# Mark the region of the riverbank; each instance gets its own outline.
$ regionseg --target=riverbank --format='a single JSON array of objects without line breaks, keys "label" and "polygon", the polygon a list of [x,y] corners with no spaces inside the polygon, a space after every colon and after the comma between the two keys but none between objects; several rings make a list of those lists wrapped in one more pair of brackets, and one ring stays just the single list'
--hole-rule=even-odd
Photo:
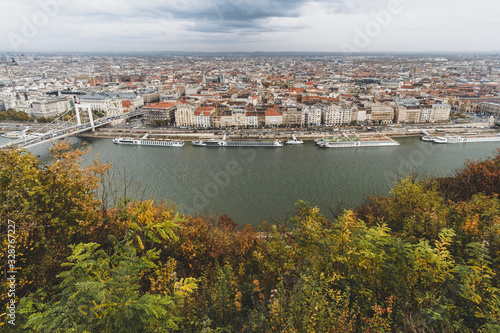
[{"label": "riverbank", "polygon": [[[120,137],[140,138],[149,133],[149,138],[186,140],[186,141],[202,139],[221,139],[226,132],[229,138],[244,139],[289,140],[293,134],[305,141],[310,141],[331,136],[339,136],[344,133],[350,136],[367,137],[379,136],[396,137],[408,137],[421,136],[423,129],[431,134],[439,133],[439,135],[448,134],[473,133],[498,133],[499,129],[486,128],[484,123],[469,123],[465,124],[451,124],[429,125],[425,124],[411,125],[378,126],[358,128],[353,127],[339,128],[326,127],[313,129],[257,129],[193,130],[170,128],[155,128],[143,127],[128,128],[123,125],[108,127],[103,127],[77,135],[80,137],[110,139]],[[0,123],[0,134],[19,131],[29,126],[34,131],[42,129],[49,131],[51,125],[46,124],[20,123]]]},{"label": "riverbank", "polygon": [[288,129],[253,130],[199,131],[181,131],[177,129],[142,129],[102,128],[98,129],[94,132],[89,131],[78,135],[80,137],[110,139],[120,137],[140,138],[149,133],[149,138],[175,139],[179,140],[220,139],[223,137],[223,133],[227,133],[228,137],[239,139],[268,139],[289,140],[293,134],[305,141],[310,141],[330,136],[340,136],[344,133],[351,136],[364,137],[385,136],[394,138],[397,137],[414,137],[421,136],[423,130],[432,133],[446,134],[471,133],[497,133],[500,131],[489,128],[463,128],[451,127],[438,129],[425,127],[419,128],[400,128],[388,127],[375,131],[367,131],[347,129],[323,130],[296,130],[292,131]]}]

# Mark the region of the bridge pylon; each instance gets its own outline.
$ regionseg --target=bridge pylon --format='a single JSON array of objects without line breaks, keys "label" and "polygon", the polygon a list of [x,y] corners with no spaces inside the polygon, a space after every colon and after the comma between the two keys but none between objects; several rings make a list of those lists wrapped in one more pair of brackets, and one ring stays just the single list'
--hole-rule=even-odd
[{"label": "bridge pylon", "polygon": [[81,109],[81,105],[75,104],[75,110],[77,122],[77,125],[80,126],[81,124],[81,120],[79,110],[80,107]]},{"label": "bridge pylon", "polygon": [[89,104],[88,109],[89,120],[92,128],[93,133],[94,131],[95,133],[95,126],[93,118],[92,109],[91,111],[91,107]]},{"label": "bridge pylon", "polygon": [[[80,110],[81,108],[82,112],[85,106],[80,104],[76,104],[75,106],[75,110],[78,127],[79,126],[81,125],[81,119]],[[90,105],[88,105],[86,106],[88,113],[89,121],[91,125],[92,131],[95,131],[95,125],[93,117],[92,110]]]}]

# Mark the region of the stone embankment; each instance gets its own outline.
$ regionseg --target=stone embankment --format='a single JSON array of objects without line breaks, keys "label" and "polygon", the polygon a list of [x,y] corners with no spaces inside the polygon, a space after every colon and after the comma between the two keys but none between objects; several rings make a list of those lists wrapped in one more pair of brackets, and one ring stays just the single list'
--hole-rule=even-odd
[{"label": "stone embankment", "polygon": [[191,140],[217,138],[222,138],[224,131],[230,138],[241,139],[272,139],[287,140],[291,138],[292,133],[303,140],[313,140],[329,136],[338,136],[344,133],[361,137],[368,136],[372,137],[379,135],[393,137],[422,136],[422,129],[433,135],[439,135],[465,133],[479,133],[498,132],[498,130],[487,128],[455,128],[451,127],[438,129],[438,131],[434,128],[411,128],[413,129],[385,127],[379,131],[371,131],[350,129],[320,130],[313,131],[307,130],[298,130],[292,131],[283,129],[263,130],[249,130],[205,131],[183,131],[172,129],[127,129],[105,128],[98,129],[94,132],[89,131],[78,135],[82,137],[106,138],[110,139],[120,137],[140,138],[147,134],[149,138],[153,138]]}]

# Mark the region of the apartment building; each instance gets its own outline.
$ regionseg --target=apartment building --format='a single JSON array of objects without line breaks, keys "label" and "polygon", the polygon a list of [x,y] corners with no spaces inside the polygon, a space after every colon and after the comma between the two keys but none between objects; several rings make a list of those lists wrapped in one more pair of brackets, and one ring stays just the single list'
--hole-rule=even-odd
[{"label": "apartment building", "polygon": [[273,107],[275,108],[270,108],[265,111],[265,125],[271,127],[277,127],[283,124],[283,115],[277,109],[277,107]]},{"label": "apartment building", "polygon": [[394,119],[394,110],[391,106],[383,104],[374,104],[370,106],[369,107],[371,112],[371,116],[370,121],[375,124],[392,124]]},{"label": "apartment building", "polygon": [[158,103],[153,103],[148,105],[143,108],[144,116],[147,123],[152,123],[156,120],[161,121],[168,120],[172,125],[175,121],[175,117],[176,103],[168,102],[160,102]]},{"label": "apartment building", "polygon": [[36,118],[40,117],[44,117],[46,118],[51,117],[55,117],[61,114],[70,110],[73,104],[67,99],[41,99],[43,100],[38,100],[31,103],[31,109],[27,113]]},{"label": "apartment building", "polygon": [[194,121],[195,114],[195,110],[194,106],[190,104],[183,103],[179,105],[178,105],[175,111],[175,122],[177,126],[186,127],[190,127],[195,126],[195,119]]},{"label": "apartment building", "polygon": [[207,128],[212,127],[216,124],[214,124],[215,116],[215,108],[213,107],[199,107],[199,108],[195,110],[194,117],[194,123],[195,127],[202,128]]}]

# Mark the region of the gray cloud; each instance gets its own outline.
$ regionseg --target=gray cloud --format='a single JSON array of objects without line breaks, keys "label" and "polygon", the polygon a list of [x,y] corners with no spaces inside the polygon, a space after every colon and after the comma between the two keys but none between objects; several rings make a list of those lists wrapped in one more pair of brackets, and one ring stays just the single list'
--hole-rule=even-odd
[{"label": "gray cloud", "polygon": [[[356,32],[375,20],[374,15],[390,7],[390,0],[165,0],[85,0],[26,0],[20,1],[0,0],[0,21],[2,32],[0,36],[0,51],[15,49],[10,37],[14,34],[25,39],[18,45],[21,50],[39,50],[62,49],[98,51],[104,48],[118,50],[213,50],[240,51],[265,50],[269,51],[290,50],[340,51],[339,46],[342,42],[351,43]],[[401,14],[395,15],[389,25],[383,27],[379,36],[372,39],[366,51],[433,50],[490,50],[496,48],[493,42],[499,39],[495,32],[500,29],[497,14],[500,9],[498,0],[478,0],[478,5],[466,0],[399,0],[404,8]],[[61,4],[55,15],[28,37],[24,33],[27,22],[35,22],[33,16],[42,12],[41,4],[55,1]]]},{"label": "gray cloud", "polygon": [[236,30],[240,31],[244,30],[248,33],[259,33],[263,31],[275,31],[275,28],[267,23],[271,18],[299,17],[301,14],[300,8],[313,1],[307,0],[279,0],[275,1],[265,0],[217,0],[203,1],[193,0],[175,3],[171,2],[154,3],[146,12],[149,15],[175,20],[195,22],[189,26],[188,31],[223,33],[232,33]]},{"label": "gray cloud", "polygon": [[[325,0],[212,0],[162,1],[142,0],[139,5],[135,2],[131,2],[126,6],[119,4],[127,1],[112,2],[103,7],[99,2],[94,4],[87,2],[78,4],[72,9],[75,15],[112,22],[132,18],[142,17],[146,19],[151,18],[191,22],[187,31],[193,31],[209,33],[232,33],[236,30],[245,30],[249,33],[259,33],[263,31],[279,31],[280,29],[269,24],[270,20],[274,18],[298,18],[302,16],[305,9],[310,5],[316,3],[322,4],[325,11],[339,13],[360,13],[381,3],[381,0],[372,0],[369,5],[363,4],[363,0],[335,0],[331,1]],[[291,31],[295,27],[289,27]]]},{"label": "gray cloud", "polygon": [[310,1],[292,0],[280,0],[276,1],[262,0],[231,0],[215,0],[204,2],[205,6],[197,7],[190,7],[185,10],[175,10],[170,12],[177,17],[183,18],[187,17],[191,19],[230,21],[251,21],[273,17],[294,17],[300,14],[297,10],[300,6],[308,3]]},{"label": "gray cloud", "polygon": [[[282,31],[281,27],[275,26],[269,22],[277,18],[300,18],[310,5],[321,4],[323,11],[334,13],[359,13],[381,5],[388,0],[372,0],[368,2],[364,0],[187,0],[183,1],[175,0],[143,0],[139,2],[130,0],[109,0],[105,2],[98,0],[77,1],[73,0],[63,0],[68,4],[62,5],[58,16],[63,19],[74,19],[80,22],[113,23],[121,23],[131,20],[135,22],[142,20],[146,22],[151,19],[168,23],[174,21],[184,23],[188,32],[240,34],[259,34],[263,32],[271,32]],[[36,0],[27,0],[21,3],[11,3],[7,0],[0,0],[0,4],[4,10],[12,9],[13,15],[9,18],[19,20],[22,16],[40,10],[40,2]],[[288,31],[295,31],[305,25],[287,26]]]}]

